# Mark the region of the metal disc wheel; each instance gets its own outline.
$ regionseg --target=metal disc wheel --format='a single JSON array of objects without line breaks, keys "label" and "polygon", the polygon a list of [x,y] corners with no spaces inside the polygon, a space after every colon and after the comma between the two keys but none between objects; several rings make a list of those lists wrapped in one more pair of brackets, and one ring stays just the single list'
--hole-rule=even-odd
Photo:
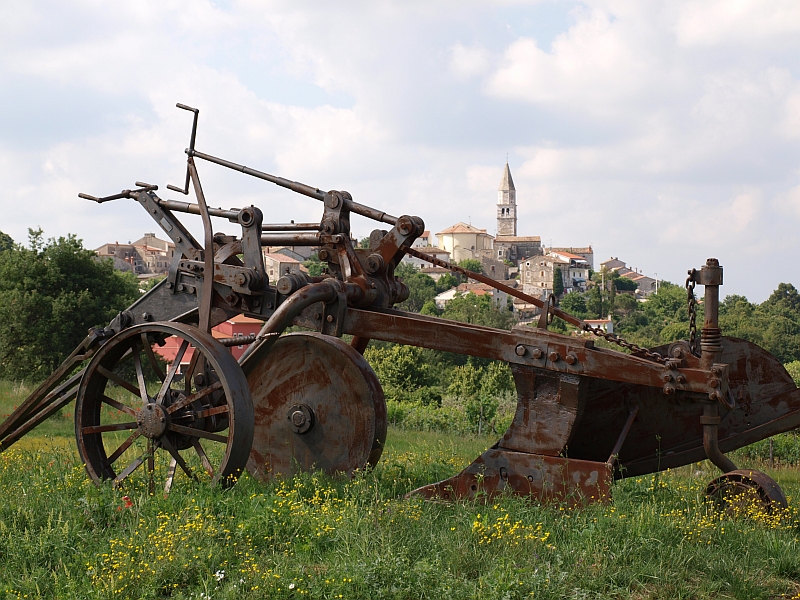
[{"label": "metal disc wheel", "polygon": [[742,469],[726,473],[709,483],[706,489],[706,497],[720,509],[729,513],[733,516],[745,516],[752,515],[753,511],[771,513],[777,510],[788,508],[788,502],[778,483],[764,473],[756,470]]},{"label": "metal disc wheel", "polygon": [[[89,475],[94,481],[113,480],[115,484],[139,478],[144,472],[151,494],[158,485],[168,492],[178,471],[191,478],[229,485],[238,477],[246,463],[253,435],[252,406],[245,376],[232,354],[209,334],[188,325],[177,323],[150,323],[132,327],[116,335],[103,345],[89,364],[81,382],[75,410],[75,424],[78,449]],[[173,361],[169,365],[161,358],[162,354]]]},{"label": "metal disc wheel", "polygon": [[250,474],[262,481],[276,475],[289,475],[318,468],[330,474],[341,473],[352,474],[354,470],[377,464],[386,438],[386,405],[382,389],[375,374],[363,356],[339,339],[315,333],[296,333],[282,336],[261,363],[255,366],[247,376],[254,407],[255,428],[253,445],[247,467]]}]

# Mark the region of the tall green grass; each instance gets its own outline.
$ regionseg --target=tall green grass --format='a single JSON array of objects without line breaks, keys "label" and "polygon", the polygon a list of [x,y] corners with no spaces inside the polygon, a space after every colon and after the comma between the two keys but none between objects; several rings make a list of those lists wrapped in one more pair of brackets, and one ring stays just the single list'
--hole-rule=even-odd
[{"label": "tall green grass", "polygon": [[308,474],[263,485],[245,475],[230,491],[192,482],[180,474],[170,495],[148,495],[144,473],[137,471],[122,489],[93,485],[86,477],[71,439],[71,418],[63,417],[69,437],[59,435],[58,422],[46,437],[29,437],[0,456],[0,598],[452,598],[800,598],[800,515],[794,505],[800,501],[800,474],[793,467],[769,471],[788,495],[791,509],[775,517],[737,518],[715,512],[703,499],[704,486],[718,473],[707,463],[616,483],[611,502],[573,509],[505,496],[494,502],[431,503],[404,496],[416,487],[456,474],[496,439],[390,427],[386,450],[378,467],[348,480]]},{"label": "tall green grass", "polygon": [[[89,483],[70,443],[42,439],[36,449],[11,449],[0,456],[0,597],[127,598],[689,598],[791,598],[800,588],[799,516],[794,507],[779,518],[733,519],[715,512],[703,502],[703,487],[716,473],[706,464],[616,483],[612,502],[574,509],[506,496],[492,503],[431,503],[403,496],[416,487],[457,473],[493,440],[391,429],[384,458],[376,469],[349,480],[308,474],[262,486],[247,476],[228,491],[178,478],[170,496],[148,495],[144,478],[134,477],[124,490]],[[793,503],[800,489],[797,471],[785,469],[773,473]]]}]

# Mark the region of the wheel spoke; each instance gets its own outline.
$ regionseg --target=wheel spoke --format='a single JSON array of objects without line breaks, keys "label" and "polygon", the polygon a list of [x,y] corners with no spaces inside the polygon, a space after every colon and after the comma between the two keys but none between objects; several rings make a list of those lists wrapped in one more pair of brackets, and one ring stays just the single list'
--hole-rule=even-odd
[{"label": "wheel spoke", "polygon": [[165,482],[164,491],[166,495],[170,493],[177,467],[177,462],[175,458],[171,458],[170,464],[168,469],[167,476]]},{"label": "wheel spoke", "polygon": [[[189,340],[184,339],[169,370],[169,371],[163,382],[156,399],[156,404],[162,404],[167,391],[169,388],[180,365],[180,363],[189,345]],[[195,355],[199,352],[195,349]]]},{"label": "wheel spoke", "polygon": [[134,417],[138,414],[136,410],[121,403],[105,395],[103,395],[101,399],[103,402],[122,412]]},{"label": "wheel spoke", "polygon": [[119,376],[101,365],[97,365],[98,372],[108,379],[127,390],[139,398],[140,392],[138,388],[132,384],[123,379]]},{"label": "wheel spoke", "polygon": [[171,423],[169,429],[176,432],[195,437],[203,438],[222,443],[227,444],[229,438],[202,430],[183,426]]},{"label": "wheel spoke", "polygon": [[135,370],[136,372],[139,389],[139,395],[145,405],[149,403],[149,402],[144,375],[142,368],[140,352],[134,347],[133,349]]},{"label": "wheel spoke", "polygon": [[144,455],[135,460],[114,479],[114,485],[117,486],[140,466],[143,464],[145,456]]},{"label": "wheel spoke", "polygon": [[148,339],[147,334],[143,332],[141,335],[142,344],[148,358],[151,367],[156,374],[160,381],[164,382],[165,375],[157,360],[151,344]]},{"label": "wheel spoke", "polygon": [[138,423],[134,422],[128,422],[126,423],[121,423],[102,425],[82,427],[82,434],[91,434],[134,429],[138,429]]},{"label": "wheel spoke", "polygon": [[214,474],[214,470],[207,456],[200,443],[199,439],[193,439],[192,444],[201,460],[203,466],[209,475],[213,480]]},{"label": "wheel spoke", "polygon": [[190,479],[196,480],[196,478],[188,466],[183,458],[171,443],[166,437],[162,437],[162,443],[165,449],[167,449],[177,463]]},{"label": "wheel spoke", "polygon": [[196,418],[204,418],[218,414],[228,413],[228,408],[227,404],[223,405],[200,411],[198,411],[195,415]]},{"label": "wheel spoke", "polygon": [[215,383],[192,395],[187,396],[175,404],[171,405],[167,408],[167,413],[171,414],[180,409],[222,388],[222,382],[215,382]]},{"label": "wheel spoke", "polygon": [[184,374],[184,381],[186,394],[191,394],[192,378],[195,370],[200,356],[200,352],[194,352],[191,359],[189,364]]},{"label": "wheel spoke", "polygon": [[122,455],[141,434],[140,431],[137,430],[123,442],[111,456],[107,457],[106,465],[110,466]]},{"label": "wheel spoke", "polygon": [[152,439],[148,439],[148,456],[147,460],[148,480],[148,492],[153,495],[155,491],[155,481],[154,477],[155,467],[155,444]]}]

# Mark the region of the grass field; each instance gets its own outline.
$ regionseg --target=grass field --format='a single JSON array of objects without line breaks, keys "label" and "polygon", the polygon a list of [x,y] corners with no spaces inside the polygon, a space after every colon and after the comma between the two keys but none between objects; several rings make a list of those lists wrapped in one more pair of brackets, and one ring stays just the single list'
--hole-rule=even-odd
[{"label": "grass field", "polygon": [[437,504],[402,498],[410,489],[455,474],[495,440],[391,429],[385,454],[377,469],[346,481],[310,474],[264,486],[246,476],[231,490],[216,489],[179,477],[170,496],[147,495],[144,480],[134,479],[122,490],[90,484],[74,449],[71,418],[66,415],[45,426],[46,436],[29,437],[0,456],[0,597],[17,598],[541,598],[800,598],[800,510],[800,473],[792,467],[769,472],[789,496],[791,509],[778,517],[732,518],[717,514],[703,502],[702,489],[717,474],[707,463],[615,484],[612,502],[578,509],[542,505],[509,497],[493,503]]}]

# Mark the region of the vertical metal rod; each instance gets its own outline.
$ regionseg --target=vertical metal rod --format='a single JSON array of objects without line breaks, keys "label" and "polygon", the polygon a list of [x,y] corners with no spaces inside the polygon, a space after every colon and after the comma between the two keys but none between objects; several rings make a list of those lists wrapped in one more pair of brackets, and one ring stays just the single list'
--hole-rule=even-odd
[{"label": "vertical metal rod", "polygon": [[618,438],[606,463],[610,469],[613,469],[617,461],[617,457],[622,446],[639,411],[639,407],[637,404],[630,412],[627,420]]},{"label": "vertical metal rod", "polygon": [[211,220],[207,206],[193,158],[188,157],[188,167],[200,210],[204,228],[205,239],[203,283],[202,287],[203,293],[199,308],[199,329],[206,332],[210,332],[210,317],[212,301],[214,269],[213,234]]},{"label": "vertical metal rod", "polygon": [[721,332],[718,321],[719,301],[719,288],[722,282],[722,269],[717,258],[709,258],[701,271],[701,282],[704,286],[704,324],[701,337],[701,357],[703,368],[708,370],[718,360],[722,350],[721,341]]}]

